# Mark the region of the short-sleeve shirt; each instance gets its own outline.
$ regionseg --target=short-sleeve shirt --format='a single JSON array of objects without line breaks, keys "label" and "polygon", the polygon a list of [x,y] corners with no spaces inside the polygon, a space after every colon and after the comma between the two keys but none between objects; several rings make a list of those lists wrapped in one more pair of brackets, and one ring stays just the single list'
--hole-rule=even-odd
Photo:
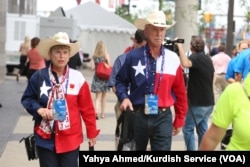
[{"label": "short-sleeve shirt", "polygon": [[214,68],[210,57],[205,55],[205,54],[201,52],[199,53],[195,53],[191,54],[188,58],[192,63],[192,67],[189,68],[189,72],[188,91],[188,97],[189,101],[192,106],[209,106],[214,105],[213,83],[214,72]]},{"label": "short-sleeve shirt", "polygon": [[235,74],[234,68],[237,57],[235,57],[231,59],[228,64],[227,71],[225,76],[226,80],[231,79],[229,78],[234,78]]},{"label": "short-sleeve shirt", "polygon": [[229,150],[250,150],[250,135],[249,131],[250,123],[250,103],[249,99],[246,94],[250,95],[250,76],[249,74],[244,83],[246,90],[246,92],[244,90],[241,84],[238,82],[233,83],[227,86],[227,87],[222,94],[217,102],[213,112],[212,119],[213,124],[221,128],[227,129],[232,123],[233,129],[233,134],[230,140],[230,142],[226,149]]},{"label": "short-sleeve shirt", "polygon": [[241,52],[240,53],[237,57],[234,68],[234,71],[237,73],[241,73],[242,75],[243,80],[245,79],[247,75],[250,70],[250,48],[249,48],[245,50],[244,50]]}]

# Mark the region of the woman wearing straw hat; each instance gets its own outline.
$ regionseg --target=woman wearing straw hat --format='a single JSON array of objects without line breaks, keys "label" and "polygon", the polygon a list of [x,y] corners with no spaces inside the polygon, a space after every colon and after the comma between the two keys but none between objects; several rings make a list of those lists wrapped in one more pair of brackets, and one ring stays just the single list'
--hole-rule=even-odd
[{"label": "woman wearing straw hat", "polygon": [[[136,142],[136,150],[141,151],[146,150],[148,142],[150,139],[151,150],[154,151],[162,150],[166,151],[171,149],[172,135],[176,135],[180,132],[183,125],[187,109],[187,101],[184,80],[182,70],[179,59],[176,53],[165,48],[164,48],[162,44],[165,38],[166,30],[174,25],[166,25],[166,15],[161,11],[154,11],[149,14],[146,19],[137,19],[135,22],[135,26],[139,29],[144,30],[144,33],[147,38],[147,44],[144,46],[129,52],[123,65],[117,75],[116,80],[116,94],[121,104],[120,108],[124,111],[128,108],[134,111],[134,138]],[[172,124],[172,114],[170,108],[173,104],[175,107],[175,119]],[[128,89],[130,90],[130,94],[128,94]]]},{"label": "woman wearing straw hat", "polygon": [[40,166],[43,167],[59,167],[66,166],[77,167],[78,165],[77,158],[78,160],[79,147],[83,140],[81,117],[86,125],[86,135],[89,140],[91,146],[95,145],[97,136],[99,132],[96,128],[95,112],[88,83],[79,71],[69,68],[67,64],[69,60],[79,49],[79,43],[70,43],[68,35],[62,31],[53,36],[53,38],[48,38],[40,41],[39,45],[37,47],[40,54],[46,59],[51,61],[51,64],[47,67],[34,73],[30,79],[27,87],[22,97],[21,102],[25,109],[32,115],[35,122],[34,131]]}]

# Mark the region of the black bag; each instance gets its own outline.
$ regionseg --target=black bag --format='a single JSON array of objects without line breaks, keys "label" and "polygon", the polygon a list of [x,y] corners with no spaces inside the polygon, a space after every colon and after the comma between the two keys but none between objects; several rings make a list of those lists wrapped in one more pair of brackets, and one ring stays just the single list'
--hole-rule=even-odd
[{"label": "black bag", "polygon": [[28,159],[29,161],[31,160],[38,159],[37,149],[35,143],[35,139],[34,134],[30,134],[29,136],[25,137],[22,138],[19,142],[21,143],[23,141],[25,142],[25,146],[27,154]]},{"label": "black bag", "polygon": [[230,141],[230,139],[232,135],[233,129],[227,129],[226,133],[221,142],[221,150],[225,150]]},{"label": "black bag", "polygon": [[[25,145],[25,146],[27,154],[28,160],[31,160],[38,159],[37,149],[36,146],[35,141],[35,137],[33,133],[26,137],[24,137],[18,142],[21,143],[24,139]],[[40,102],[40,84],[42,76],[41,71],[42,70],[37,71],[39,72],[38,83],[37,87],[38,91],[38,102]]]},{"label": "black bag", "polygon": [[[134,140],[134,127],[133,129],[134,123],[134,112],[128,109],[126,111],[122,111],[122,112],[120,116],[117,121],[116,133],[116,137],[119,137],[117,149],[117,151],[135,151],[136,149],[135,141]],[[120,130],[120,123],[121,125],[121,133]]]}]

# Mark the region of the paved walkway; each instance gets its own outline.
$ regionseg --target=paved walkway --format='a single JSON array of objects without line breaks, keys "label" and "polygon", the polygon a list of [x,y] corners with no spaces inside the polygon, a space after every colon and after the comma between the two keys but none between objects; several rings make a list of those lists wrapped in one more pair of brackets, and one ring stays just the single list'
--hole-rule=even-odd
[{"label": "paved walkway", "polygon": [[[27,78],[21,77],[19,82],[16,81],[14,76],[6,76],[5,80],[0,83],[0,102],[4,106],[0,110],[0,167],[14,167],[18,166],[27,167],[35,167],[39,166],[37,160],[29,161],[27,159],[25,150],[24,143],[19,143],[19,140],[24,136],[29,135],[32,131],[33,123],[31,119],[31,116],[24,111],[20,103],[20,99],[25,88],[27,84]],[[115,131],[116,123],[114,109],[116,98],[114,94],[111,91],[107,96],[107,101],[105,119],[99,119],[97,122],[98,127],[102,130],[98,138],[97,143],[94,150],[104,150],[111,151],[115,150]],[[182,133],[177,136],[173,137],[172,150],[185,150],[185,147]],[[92,80],[93,72],[87,69],[83,69],[82,72],[84,75],[90,84]],[[83,150],[88,150],[87,142],[84,142],[79,149]]]}]

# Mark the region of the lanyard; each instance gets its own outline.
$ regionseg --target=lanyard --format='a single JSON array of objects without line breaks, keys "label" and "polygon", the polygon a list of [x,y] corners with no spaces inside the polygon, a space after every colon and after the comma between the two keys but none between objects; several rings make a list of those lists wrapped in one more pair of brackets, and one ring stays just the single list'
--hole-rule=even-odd
[{"label": "lanyard", "polygon": [[[146,83],[147,95],[149,92],[149,73],[150,65],[148,63],[148,58],[146,48],[144,45],[144,57],[146,69]],[[160,85],[161,79],[162,81],[163,70],[165,59],[165,55],[163,49],[161,51],[162,60],[161,65],[160,76],[158,82],[157,88],[156,90],[156,94],[158,94],[158,92]],[[156,61],[156,71],[157,69],[157,59]]]}]

